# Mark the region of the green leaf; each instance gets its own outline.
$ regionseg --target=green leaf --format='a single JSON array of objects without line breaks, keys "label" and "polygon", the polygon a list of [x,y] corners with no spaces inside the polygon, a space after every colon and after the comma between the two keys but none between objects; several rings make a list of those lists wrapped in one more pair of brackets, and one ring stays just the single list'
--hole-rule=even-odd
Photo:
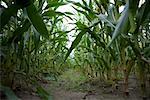
[{"label": "green leaf", "polygon": [[[22,26],[23,27],[19,27],[14,31],[13,36],[7,41],[10,43],[15,39],[16,39],[24,34],[24,32],[28,31],[28,30],[31,25],[31,24],[28,19],[26,19]],[[18,39],[18,41],[19,41],[19,40]]]},{"label": "green leaf", "polygon": [[134,16],[137,12],[138,6],[140,1],[138,0],[129,0],[129,7],[130,13],[131,11]]},{"label": "green leaf", "polygon": [[142,5],[138,11],[137,18],[137,22],[138,26],[142,24],[146,19],[150,19],[150,9],[149,11],[150,5],[150,1],[149,0],[145,0],[147,1]]},{"label": "green leaf", "polygon": [[79,12],[85,16],[86,16],[86,17],[90,22],[91,20],[91,19],[87,13],[85,12],[87,11],[84,11],[77,9],[76,8],[72,6],[77,12]]},{"label": "green leaf", "polygon": [[82,30],[76,37],[74,41],[72,43],[70,48],[67,53],[65,57],[65,61],[66,60],[72,51],[80,42],[82,38],[82,37],[86,32],[86,30]]},{"label": "green leaf", "polygon": [[77,22],[76,23],[77,27],[81,30],[85,29],[86,27],[87,29],[87,26],[83,24],[79,21]]},{"label": "green leaf", "polygon": [[93,6],[92,1],[92,0],[89,0],[89,5],[90,9],[94,9],[93,8],[92,4]]},{"label": "green leaf", "polygon": [[37,87],[37,92],[43,100],[53,100],[52,97],[51,95],[50,97],[50,94],[40,86]]},{"label": "green leaf", "polygon": [[130,11],[129,14],[130,27],[130,32],[133,33],[135,31],[136,27],[136,22],[135,22],[133,13]]},{"label": "green leaf", "polygon": [[127,3],[123,12],[122,13],[121,17],[119,18],[119,22],[116,26],[113,34],[112,39],[109,43],[108,46],[108,48],[117,37],[119,35],[125,30],[126,30],[127,26],[126,28],[128,20],[128,15],[129,11],[128,13],[129,5],[129,3]]},{"label": "green leaf", "polygon": [[97,16],[101,19],[99,20],[101,20],[108,23],[109,25],[110,26],[114,28],[116,27],[109,21],[105,15],[101,14]]},{"label": "green leaf", "polygon": [[88,6],[85,0],[82,0],[83,4],[86,6]]},{"label": "green leaf", "polygon": [[144,50],[144,54],[146,57],[150,57],[150,51],[149,53],[150,49],[150,45],[149,47],[145,47]]},{"label": "green leaf", "polygon": [[107,70],[110,68],[110,67],[107,61],[102,57],[101,59],[103,64],[103,67],[104,65]]},{"label": "green leaf", "polygon": [[3,91],[5,94],[8,100],[19,100],[19,99],[9,87],[7,87],[0,85],[0,91]]},{"label": "green leaf", "polygon": [[52,17],[56,16],[56,12],[53,10],[47,10],[49,11],[45,11],[42,15],[43,16],[47,16],[51,18]]},{"label": "green leaf", "polygon": [[23,27],[18,27],[14,32],[15,35],[19,35],[19,33],[21,33],[26,32],[29,28],[31,24],[30,23],[28,19],[26,19],[23,25],[21,26]]},{"label": "green leaf", "polygon": [[44,23],[42,18],[37,11],[34,5],[32,4],[26,8],[28,16],[31,22],[34,27],[43,37],[48,38],[48,31]]},{"label": "green leaf", "polygon": [[53,10],[49,10],[45,12],[41,15],[44,17],[53,18],[51,17],[60,16],[65,16],[71,19],[71,20],[73,19],[69,16],[67,15],[74,15],[72,13],[68,12],[64,12],[64,13]]},{"label": "green leaf", "polygon": [[91,38],[93,38],[96,42],[96,44],[97,46],[105,48],[105,44],[104,43],[100,41],[100,39],[96,33],[94,31],[88,30],[88,32],[91,36]]},{"label": "green leaf", "polygon": [[15,15],[17,12],[19,8],[17,5],[10,5],[8,8],[4,9],[4,10],[1,15],[0,18],[0,31],[10,20],[11,16]]},{"label": "green leaf", "polygon": [[39,46],[40,42],[40,34],[34,29],[33,28],[34,34],[34,40],[35,48],[35,52],[36,52]]},{"label": "green leaf", "polygon": [[64,12],[65,14],[70,15],[75,15],[73,13],[69,12]]},{"label": "green leaf", "polygon": [[72,3],[76,6],[80,7],[86,11],[90,11],[92,10],[87,7],[89,6],[84,6],[79,3],[80,2],[75,2],[71,1],[71,3]]},{"label": "green leaf", "polygon": [[91,42],[88,36],[87,38],[87,45],[90,49],[90,47]]},{"label": "green leaf", "polygon": [[[135,15],[136,15],[138,7],[139,1],[140,0],[129,0],[129,15],[130,27],[131,27],[129,32],[133,33],[135,30],[137,26],[136,25]],[[133,6],[133,4],[134,4],[134,5]]]},{"label": "green leaf", "polygon": [[51,7],[59,7],[67,4],[67,3],[55,1],[52,1],[48,3],[48,7],[50,8]]}]

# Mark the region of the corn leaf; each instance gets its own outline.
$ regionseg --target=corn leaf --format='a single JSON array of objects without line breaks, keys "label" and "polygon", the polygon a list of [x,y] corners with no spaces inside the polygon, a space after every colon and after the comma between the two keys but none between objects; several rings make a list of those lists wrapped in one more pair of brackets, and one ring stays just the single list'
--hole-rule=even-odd
[{"label": "corn leaf", "polygon": [[37,87],[37,92],[42,99],[45,100],[53,100],[52,97],[53,96],[49,96],[51,95],[44,89],[40,86]]},{"label": "corn leaf", "polygon": [[128,27],[126,27],[128,20],[128,15],[129,11],[128,13],[129,5],[129,3],[127,3],[123,12],[122,13],[121,17],[119,18],[119,22],[116,26],[111,40],[108,45],[108,48],[117,37],[118,36],[125,30],[127,29],[124,29]]},{"label": "corn leaf", "polygon": [[12,5],[7,8],[5,9],[4,10],[1,15],[0,18],[1,19],[3,20],[0,20],[0,30],[8,23],[11,17],[12,16],[17,13],[18,9],[19,9],[17,5]]},{"label": "corn leaf", "polygon": [[[23,27],[18,27],[14,32],[12,37],[10,39],[9,37],[8,43],[10,43],[15,39],[16,39],[24,34],[24,32],[28,31],[28,29],[31,25],[31,24],[28,19],[26,19],[22,26]],[[18,41],[19,41],[19,40],[18,39]]]},{"label": "corn leaf", "polygon": [[149,11],[150,5],[150,1],[149,0],[145,0],[147,1],[140,7],[138,11],[139,13],[137,15],[137,21],[138,27],[141,23],[142,24],[147,18],[150,22],[149,18],[150,20],[150,9]]},{"label": "corn leaf", "polygon": [[63,2],[53,1],[52,3],[52,1],[48,3],[48,7],[50,8],[51,7],[59,7],[67,4]]},{"label": "corn leaf", "polygon": [[32,4],[26,8],[28,16],[31,22],[34,27],[40,34],[41,35],[46,38],[48,38],[48,31],[44,23],[42,18],[37,11],[34,5]]},{"label": "corn leaf", "polygon": [[76,37],[74,41],[72,43],[70,48],[67,53],[65,57],[65,61],[66,60],[72,51],[80,42],[82,38],[82,37],[86,32],[86,30],[82,30]]},{"label": "corn leaf", "polygon": [[100,19],[101,20],[108,23],[109,25],[110,26],[114,28],[116,27],[112,24],[112,22],[108,20],[106,16],[102,14],[98,15],[98,16]]}]

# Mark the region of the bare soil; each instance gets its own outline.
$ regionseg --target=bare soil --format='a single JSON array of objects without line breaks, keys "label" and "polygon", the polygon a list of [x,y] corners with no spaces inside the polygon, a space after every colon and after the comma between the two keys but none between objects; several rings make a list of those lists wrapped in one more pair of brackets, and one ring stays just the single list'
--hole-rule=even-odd
[{"label": "bare soil", "polygon": [[[134,78],[130,78],[129,81],[129,93],[130,93],[128,97],[125,96],[123,92],[123,81],[119,81],[118,84],[118,89],[111,89],[113,88],[109,85],[107,85],[104,83],[99,81],[92,83],[92,82],[81,84],[80,88],[76,89],[66,89],[64,86],[64,85],[57,83],[60,85],[57,85],[57,86],[52,83],[48,83],[44,84],[42,82],[42,85],[46,90],[50,92],[50,93],[53,97],[53,100],[142,100],[141,96],[140,95],[140,89],[136,79]],[[16,94],[21,100],[43,100],[35,93],[30,93],[26,91],[17,91]],[[147,90],[148,94],[148,99],[146,100],[150,100],[150,88],[148,84]],[[88,86],[88,90],[87,88]],[[3,100],[5,100],[4,98]]]}]

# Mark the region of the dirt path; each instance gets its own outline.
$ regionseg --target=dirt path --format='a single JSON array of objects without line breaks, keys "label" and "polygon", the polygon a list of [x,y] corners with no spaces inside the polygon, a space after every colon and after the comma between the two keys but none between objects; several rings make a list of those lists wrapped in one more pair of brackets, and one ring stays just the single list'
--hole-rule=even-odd
[{"label": "dirt path", "polygon": [[[55,88],[54,90],[53,88],[51,95],[53,96],[53,100],[142,100],[139,95],[138,97],[136,91],[130,90],[130,96],[128,98],[123,96],[123,94],[117,91],[117,93],[113,92],[115,93],[111,93],[109,90],[106,92],[104,93],[103,91],[105,90],[101,89],[102,90],[98,89],[99,90],[92,92],[94,93],[84,92],[76,92],[69,90],[65,90],[61,88]],[[40,97],[36,96],[38,95],[25,93],[21,92],[23,93],[18,93],[18,94],[21,99],[22,100],[41,100]]]},{"label": "dirt path", "polygon": [[[86,93],[80,92],[66,91],[61,89],[57,89],[51,94],[54,96],[54,100],[142,100],[141,98],[132,93],[129,97],[124,97],[123,94],[119,93],[121,94],[106,93],[105,94],[103,93],[98,93],[98,91],[94,92],[95,93],[91,93],[85,92]],[[100,89],[99,91],[101,91]]]},{"label": "dirt path", "polygon": [[[130,79],[129,89],[130,93],[129,97],[125,97],[123,93],[122,81],[121,80],[119,84],[118,90],[116,90],[112,92],[112,88],[110,87],[106,87],[96,86],[98,85],[94,86],[91,86],[91,90],[82,92],[78,90],[77,91],[75,90],[76,91],[69,89],[71,90],[65,90],[63,86],[59,87],[52,87],[52,85],[49,85],[45,84],[44,87],[47,88],[51,87],[51,89],[53,97],[54,100],[142,100],[142,98],[140,96],[139,91],[138,89],[135,81],[133,82],[131,81],[134,81]],[[86,87],[87,87],[85,83],[84,85]]]},{"label": "dirt path", "polygon": [[[43,87],[50,92],[50,93],[53,97],[53,100],[142,100],[142,98],[140,96],[140,91],[139,87],[136,82],[135,79],[129,79],[129,91],[130,93],[129,97],[125,97],[123,93],[123,86],[122,88],[123,81],[120,81],[118,84],[118,89],[112,92],[112,87],[108,86],[100,86],[103,85],[101,84],[106,85],[102,83],[103,84],[97,83],[100,85],[93,85],[89,90],[82,92],[79,90],[73,91],[75,90],[70,89],[70,90],[65,89],[63,85],[59,86],[60,85],[56,86],[55,83],[49,84],[51,83],[43,84],[42,85]],[[28,92],[22,91],[24,92],[17,92],[17,94],[21,99],[22,100],[41,100],[39,96],[35,94],[29,94]],[[83,86],[87,88],[87,84],[83,84]],[[150,95],[149,98],[146,100],[150,100]]]}]

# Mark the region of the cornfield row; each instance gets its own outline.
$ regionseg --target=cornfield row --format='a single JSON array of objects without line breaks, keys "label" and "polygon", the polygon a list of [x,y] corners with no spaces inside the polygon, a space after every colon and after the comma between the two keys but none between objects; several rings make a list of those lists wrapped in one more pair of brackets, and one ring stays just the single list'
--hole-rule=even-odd
[{"label": "cornfield row", "polygon": [[[127,96],[129,94],[128,85],[128,81],[129,75],[132,75],[133,73],[137,73],[140,83],[143,98],[146,98],[147,95],[146,90],[146,82],[150,77],[150,9],[150,0],[145,0],[144,2],[140,2],[144,0],[115,0],[112,2],[113,0],[82,0],[80,2],[61,0],[2,0],[0,7],[1,20],[0,25],[0,43],[1,43],[0,47],[1,67],[0,71],[1,77],[1,90],[6,91],[8,87],[14,89],[16,83],[28,85],[29,84],[37,84],[36,86],[38,91],[45,91],[40,87],[36,81],[42,79],[43,75],[48,74],[56,80],[59,75],[61,75],[66,69],[73,68],[81,70],[84,74],[93,78],[98,77],[103,80],[116,80],[121,76],[124,80],[124,91]],[[69,4],[72,6],[77,13],[69,12],[61,12],[57,10],[59,7],[64,6]],[[69,23],[74,25],[75,27],[69,30],[65,30],[63,23],[64,18],[75,21],[73,23]],[[67,48],[67,42],[69,41],[68,34],[71,32],[76,32],[72,34],[75,38],[72,43],[70,48]],[[120,7],[124,7],[123,11],[120,11]],[[47,98],[47,94],[44,94],[44,98]],[[73,56],[70,55],[73,50]],[[73,15],[76,18],[72,18]]]}]

